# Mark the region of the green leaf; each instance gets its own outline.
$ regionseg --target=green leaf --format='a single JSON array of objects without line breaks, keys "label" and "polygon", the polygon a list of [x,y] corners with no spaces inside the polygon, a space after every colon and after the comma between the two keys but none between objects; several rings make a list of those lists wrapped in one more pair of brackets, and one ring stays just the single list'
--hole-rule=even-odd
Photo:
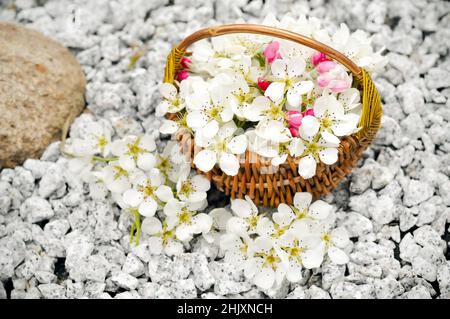
[{"label": "green leaf", "polygon": [[264,68],[266,63],[266,59],[265,58],[261,52],[257,53],[254,57],[259,63],[260,67]]}]

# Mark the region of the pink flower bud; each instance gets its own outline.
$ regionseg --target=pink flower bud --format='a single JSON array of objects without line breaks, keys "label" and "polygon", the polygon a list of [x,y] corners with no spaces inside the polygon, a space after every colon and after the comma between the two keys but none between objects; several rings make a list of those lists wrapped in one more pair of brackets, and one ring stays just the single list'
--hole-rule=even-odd
[{"label": "pink flower bud", "polygon": [[281,58],[280,54],[279,53],[279,46],[280,46],[279,42],[275,41],[274,41],[269,44],[268,44],[263,53],[264,56],[269,63],[271,63],[275,60]]},{"label": "pink flower bud", "polygon": [[182,67],[185,69],[189,69],[189,67],[192,62],[192,60],[186,57],[184,57],[180,60],[182,61],[180,62]]},{"label": "pink flower bud", "polygon": [[182,71],[179,71],[177,75],[177,79],[178,81],[182,81],[188,78],[189,77],[189,73],[185,70],[180,70]]},{"label": "pink flower bud", "polygon": [[317,78],[317,79],[319,86],[323,88],[328,86],[329,82],[330,82],[331,78],[329,78],[329,77],[325,75],[322,75]]},{"label": "pink flower bud", "polygon": [[337,64],[333,61],[324,61],[319,63],[316,68],[319,73],[322,74],[328,72],[334,68],[335,68]]},{"label": "pink flower bud", "polygon": [[315,66],[317,66],[319,63],[327,61],[330,61],[325,54],[320,52],[315,52],[311,58],[311,63]]},{"label": "pink flower bud", "polygon": [[298,111],[292,110],[287,112],[287,119],[289,126],[293,128],[297,128],[301,126],[303,115]]},{"label": "pink flower bud", "polygon": [[314,116],[314,111],[313,109],[310,109],[306,110],[306,111],[302,113],[303,117],[308,116]]},{"label": "pink flower bud", "polygon": [[257,84],[258,88],[262,90],[263,91],[265,91],[268,87],[270,84],[270,82],[266,81],[262,78],[260,78],[262,77],[258,78],[258,80]]},{"label": "pink flower bud", "polygon": [[336,80],[330,88],[333,93],[340,93],[350,88],[351,86],[351,82],[343,80]]},{"label": "pink flower bud", "polygon": [[295,137],[299,137],[299,132],[297,128],[294,128],[293,127],[289,128],[290,131],[292,136]]}]

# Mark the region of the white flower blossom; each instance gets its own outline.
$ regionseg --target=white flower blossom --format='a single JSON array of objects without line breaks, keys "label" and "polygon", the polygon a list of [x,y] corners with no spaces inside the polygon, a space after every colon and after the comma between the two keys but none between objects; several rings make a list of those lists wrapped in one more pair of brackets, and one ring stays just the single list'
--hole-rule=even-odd
[{"label": "white flower blossom", "polygon": [[148,240],[149,245],[149,249],[152,254],[158,255],[164,253],[170,256],[175,255],[179,255],[184,252],[183,244],[177,240],[175,234],[177,229],[168,227],[166,222],[161,222],[159,218],[153,217],[146,217],[142,223],[142,232],[143,232],[151,236]]},{"label": "white flower blossom", "polygon": [[144,170],[148,170],[154,167],[156,160],[153,153],[156,148],[155,140],[150,136],[144,135],[142,136],[127,136],[122,139],[116,140],[112,143],[111,150],[112,154],[118,157],[119,164],[125,169],[129,171],[133,170],[137,167]]},{"label": "white flower blossom", "polygon": [[302,57],[294,57],[292,58],[278,59],[273,62],[271,66],[271,69],[274,79],[265,92],[265,96],[270,98],[273,102],[280,103],[283,99],[286,93],[287,104],[291,107],[299,107],[302,101],[302,96],[312,91],[314,84],[311,80],[302,79],[304,76],[306,64]]},{"label": "white flower blossom", "polygon": [[239,235],[248,234],[255,234],[257,227],[259,221],[264,218],[262,214],[259,214],[258,209],[249,196],[245,195],[245,199],[231,199],[231,209],[235,216],[230,218],[227,223],[226,228],[229,233],[234,233]]},{"label": "white flower blossom", "polygon": [[229,122],[222,126],[218,132],[215,138],[207,141],[202,145],[204,149],[199,152],[195,155],[193,163],[195,164],[197,168],[204,172],[210,171],[217,163],[222,171],[231,176],[235,176],[238,172],[240,165],[239,161],[236,155],[243,154],[247,147],[247,143],[246,136],[244,135],[233,136],[237,129],[236,125],[232,122]]},{"label": "white flower blossom", "polygon": [[196,234],[208,233],[212,225],[212,218],[208,215],[204,213],[198,213],[195,211],[190,211],[186,204],[176,199],[170,199],[164,208],[164,213],[167,217],[166,219],[169,229],[176,228],[175,233],[177,239],[181,241],[189,241]]},{"label": "white flower blossom", "polygon": [[123,202],[132,207],[137,207],[140,214],[144,216],[153,216],[157,209],[159,202],[167,202],[173,198],[173,194],[172,190],[169,186],[162,184],[164,183],[164,179],[159,170],[154,168],[150,170],[147,174],[142,173],[132,179],[133,188],[126,190],[123,194]]}]

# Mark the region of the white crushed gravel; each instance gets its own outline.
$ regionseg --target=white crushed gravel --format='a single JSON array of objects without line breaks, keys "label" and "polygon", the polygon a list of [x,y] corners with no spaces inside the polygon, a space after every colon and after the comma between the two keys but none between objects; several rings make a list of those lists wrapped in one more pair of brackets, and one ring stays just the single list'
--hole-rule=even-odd
[{"label": "white crushed gravel", "polygon": [[[58,40],[71,49],[82,66],[88,79],[86,99],[92,115],[81,115],[72,127],[71,135],[83,134],[83,125],[94,117],[109,121],[119,136],[147,132],[161,141],[157,131],[160,123],[153,113],[158,100],[157,83],[161,81],[166,56],[173,45],[198,28],[242,19],[257,23],[268,13],[299,15],[304,13],[321,19],[334,28],[344,21],[352,29],[359,28],[374,34],[373,41],[377,48],[386,47],[389,64],[375,79],[383,100],[384,114],[382,128],[374,144],[365,154],[359,168],[325,200],[337,208],[338,224],[346,227],[354,241],[349,250],[350,262],[342,266],[325,263],[318,270],[304,270],[301,283],[283,285],[279,290],[260,291],[245,280],[243,273],[216,259],[218,249],[199,238],[188,252],[174,258],[150,255],[145,237],[137,247],[129,245],[130,216],[122,215],[111,199],[96,203],[87,196],[86,186],[65,170],[65,159],[59,154],[58,143],[51,144],[40,160],[28,159],[22,167],[0,171],[0,298],[339,298],[450,298],[450,179],[450,9],[450,2],[419,0],[336,1],[250,0],[231,1],[107,0],[1,1],[0,20],[19,22]],[[210,208],[223,206],[227,201],[219,192],[211,192],[209,196]],[[130,70],[130,59],[142,47],[145,53]]]}]

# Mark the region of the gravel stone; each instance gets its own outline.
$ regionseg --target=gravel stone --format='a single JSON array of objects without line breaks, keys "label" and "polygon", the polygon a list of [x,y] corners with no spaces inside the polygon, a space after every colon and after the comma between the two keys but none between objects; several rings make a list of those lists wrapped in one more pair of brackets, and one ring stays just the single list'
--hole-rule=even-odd
[{"label": "gravel stone", "polygon": [[[382,126],[372,145],[368,148],[348,179],[324,199],[333,206],[337,216],[332,224],[347,228],[352,242],[345,249],[351,260],[347,265],[334,265],[326,256],[322,267],[302,271],[302,279],[293,285],[284,280],[277,288],[262,291],[246,280],[243,270],[224,262],[223,253],[217,245],[200,236],[191,241],[180,256],[155,256],[150,253],[148,238],[144,233],[138,246],[129,244],[130,219],[110,199],[93,200],[88,193],[88,185],[67,169],[67,160],[60,152],[60,142],[51,143],[39,159],[28,159],[13,169],[3,168],[0,172],[0,298],[6,298],[6,282],[13,282],[12,298],[90,298],[113,299],[166,298],[305,298],[318,299],[341,298],[450,298],[450,268],[448,259],[450,210],[450,139],[450,63],[449,8],[444,1],[398,2],[362,0],[356,6],[354,1],[309,1],[299,4],[292,0],[227,2],[221,1],[133,1],[124,6],[123,1],[51,0],[46,1],[16,0],[14,11],[0,4],[0,20],[17,22],[48,35],[68,47],[81,65],[86,78],[86,112],[76,118],[70,129],[70,138],[85,136],[88,123],[99,122],[110,127],[115,137],[146,132],[155,138],[158,147],[163,147],[167,140],[158,133],[161,120],[154,115],[155,106],[162,100],[158,90],[169,50],[191,32],[203,27],[242,20],[259,23],[269,11],[279,17],[288,14],[295,19],[301,14],[317,17],[333,28],[344,22],[353,32],[357,27],[369,33],[377,50],[385,46],[389,62],[384,71],[372,75],[383,102]],[[228,205],[228,199],[213,188],[208,193],[208,210]],[[130,57],[141,49],[145,52],[131,68]]]},{"label": "gravel stone", "polygon": [[34,197],[27,198],[20,208],[20,215],[25,218],[28,222],[32,223],[36,223],[44,220],[49,219],[54,216],[54,212],[49,202],[41,197],[33,196]]}]

